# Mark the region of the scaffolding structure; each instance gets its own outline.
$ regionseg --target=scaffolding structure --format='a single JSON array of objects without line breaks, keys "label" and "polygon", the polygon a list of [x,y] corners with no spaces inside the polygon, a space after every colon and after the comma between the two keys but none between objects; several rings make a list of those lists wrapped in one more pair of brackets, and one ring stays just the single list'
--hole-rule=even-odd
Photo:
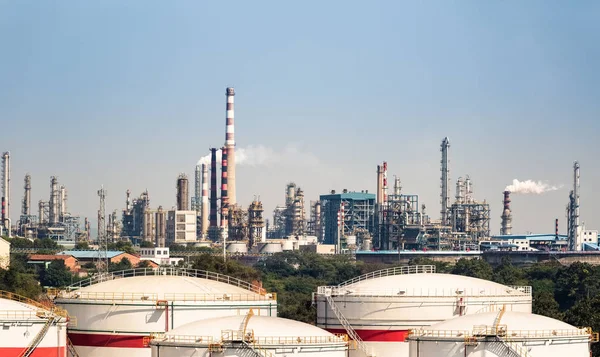
[{"label": "scaffolding structure", "polygon": [[352,235],[356,235],[356,230],[365,230],[369,232],[373,232],[375,227],[375,194],[371,194],[364,192],[350,192],[343,190],[342,194],[336,194],[334,190],[330,195],[320,195],[320,203],[322,215],[323,239],[323,243],[328,244],[335,244],[342,250],[346,248],[347,244],[346,238]]},{"label": "scaffolding structure", "polygon": [[265,226],[265,222],[263,216],[263,206],[261,201],[255,198],[253,202],[250,205],[248,209],[249,238],[248,244],[249,248],[255,247],[258,242],[262,241],[263,234],[263,230]]}]

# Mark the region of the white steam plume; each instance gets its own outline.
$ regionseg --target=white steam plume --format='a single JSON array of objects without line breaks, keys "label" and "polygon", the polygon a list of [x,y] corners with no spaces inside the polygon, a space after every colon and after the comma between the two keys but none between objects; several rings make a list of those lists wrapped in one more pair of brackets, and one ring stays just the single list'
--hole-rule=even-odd
[{"label": "white steam plume", "polygon": [[506,187],[504,191],[509,191],[516,194],[542,194],[546,192],[558,190],[561,187],[557,186],[553,186],[547,183],[540,181],[535,181],[531,180],[521,181],[514,179],[512,184]]},{"label": "white steam plume", "polygon": [[[235,152],[236,158],[236,165],[240,166],[259,167],[268,167],[290,163],[299,166],[310,166],[318,163],[318,158],[311,154],[300,150],[299,148],[293,145],[289,145],[282,149],[277,151],[272,148],[261,145],[250,145],[243,148],[236,148]],[[198,165],[205,164],[210,166],[210,153],[198,160]],[[221,150],[217,150],[217,162],[221,163]]]}]

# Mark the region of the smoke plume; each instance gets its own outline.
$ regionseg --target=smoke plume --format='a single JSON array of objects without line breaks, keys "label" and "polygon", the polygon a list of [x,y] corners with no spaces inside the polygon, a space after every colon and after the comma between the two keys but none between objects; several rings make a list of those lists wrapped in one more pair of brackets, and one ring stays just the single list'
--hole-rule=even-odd
[{"label": "smoke plume", "polygon": [[[292,164],[296,166],[310,166],[318,163],[318,158],[310,153],[302,151],[294,145],[289,145],[279,150],[274,149],[263,145],[250,145],[243,148],[236,148],[235,152],[236,158],[236,165],[240,166],[259,167],[269,167],[278,166],[286,164]],[[210,153],[198,160],[198,165],[205,164],[210,165]],[[217,150],[217,162],[221,163],[221,150]]]},{"label": "smoke plume", "polygon": [[540,181],[535,181],[531,180],[521,181],[514,179],[512,184],[506,187],[504,191],[509,191],[516,194],[542,194],[546,192],[558,190],[561,187],[557,186],[553,186],[547,183]]}]

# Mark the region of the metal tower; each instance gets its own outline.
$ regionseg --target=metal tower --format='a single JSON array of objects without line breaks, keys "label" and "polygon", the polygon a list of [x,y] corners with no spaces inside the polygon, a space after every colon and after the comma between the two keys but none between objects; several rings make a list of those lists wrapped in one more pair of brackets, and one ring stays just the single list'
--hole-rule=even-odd
[{"label": "metal tower", "polygon": [[1,195],[2,204],[1,211],[2,215],[1,219],[2,221],[1,223],[7,231],[9,237],[11,236],[10,209],[10,152],[4,152],[2,155],[2,163],[1,180],[2,178]]},{"label": "metal tower", "polygon": [[107,192],[101,185],[101,189],[97,192],[100,199],[100,207],[98,211],[98,235],[97,239],[99,246],[99,252],[98,250],[99,258],[99,266],[98,268],[101,273],[108,273],[107,240],[106,232],[105,215],[105,201]]},{"label": "metal tower", "polygon": [[441,160],[441,221],[442,225],[449,225],[449,208],[450,204],[449,189],[449,183],[450,177],[449,177],[448,154],[448,150],[450,146],[448,137],[445,137],[441,144],[441,151],[442,155]]}]

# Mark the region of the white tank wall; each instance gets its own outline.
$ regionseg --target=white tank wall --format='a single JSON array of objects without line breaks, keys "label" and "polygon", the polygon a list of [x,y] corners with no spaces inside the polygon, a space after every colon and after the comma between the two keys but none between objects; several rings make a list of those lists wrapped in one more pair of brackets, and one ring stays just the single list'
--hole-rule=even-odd
[{"label": "white tank wall", "polygon": [[[274,356],[300,356],[331,357],[345,357],[347,348],[343,346],[276,346],[276,348],[266,348],[266,346],[261,346]],[[211,354],[207,348],[181,347],[169,346],[157,346],[153,345],[151,349],[152,351],[152,357],[209,357]],[[214,353],[211,355],[234,357],[246,357],[255,355],[248,347],[239,347],[233,348],[229,347],[224,349],[224,353]]]},{"label": "white tank wall", "polygon": [[[499,342],[482,342],[475,346],[465,346],[463,341],[456,340],[448,342],[434,341],[410,341],[410,357],[437,357],[441,356],[454,357],[502,357],[507,356],[506,346]],[[572,340],[556,338],[552,340],[531,340],[525,343],[522,347],[527,348],[530,356],[541,357],[589,357],[588,339]]]},{"label": "white tank wall", "polygon": [[[127,304],[123,303],[113,304],[102,302],[60,299],[56,301],[57,305],[67,310],[69,315],[77,317],[77,326],[69,329],[69,333],[82,334],[95,333],[109,335],[147,336],[154,332],[165,332],[165,309],[156,307],[154,302],[143,302]],[[176,302],[168,308],[169,330],[191,322],[203,319],[224,316],[245,315],[251,307],[256,315],[277,316],[276,301],[236,301],[216,302],[190,303]],[[150,357],[150,348],[89,347],[85,347],[73,340],[80,357]]]},{"label": "white tank wall", "polygon": [[[338,308],[355,329],[380,329],[405,330],[428,326],[456,317],[460,316],[459,299],[455,297],[373,297],[351,296],[337,296],[333,298]],[[484,296],[463,298],[464,309],[462,314],[466,315],[479,312],[491,305],[501,306],[506,305],[507,311],[514,311],[531,313],[531,296],[498,296],[494,297]],[[317,326],[330,329],[341,328],[340,324],[324,296],[317,296]]]},{"label": "white tank wall", "polygon": [[[35,322],[23,320],[18,322],[12,321],[0,321],[2,327],[0,334],[0,356],[17,356],[27,348],[43,327],[45,325],[45,321],[36,318]],[[66,323],[59,323],[51,326],[38,346],[38,353],[49,356],[57,356],[66,357],[66,331],[67,333]]]}]

